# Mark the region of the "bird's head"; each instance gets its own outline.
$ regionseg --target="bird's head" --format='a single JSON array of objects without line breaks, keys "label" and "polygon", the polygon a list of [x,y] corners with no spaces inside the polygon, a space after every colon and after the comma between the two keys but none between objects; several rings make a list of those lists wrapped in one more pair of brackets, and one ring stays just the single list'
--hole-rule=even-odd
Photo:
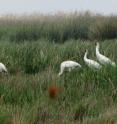
[{"label": "bird's head", "polygon": [[61,72],[59,72],[58,77],[60,77],[62,75]]},{"label": "bird's head", "polygon": [[88,51],[86,48],[85,52],[84,59],[87,57]]},{"label": "bird's head", "polygon": [[88,49],[86,49],[85,51],[86,55],[88,53]]}]

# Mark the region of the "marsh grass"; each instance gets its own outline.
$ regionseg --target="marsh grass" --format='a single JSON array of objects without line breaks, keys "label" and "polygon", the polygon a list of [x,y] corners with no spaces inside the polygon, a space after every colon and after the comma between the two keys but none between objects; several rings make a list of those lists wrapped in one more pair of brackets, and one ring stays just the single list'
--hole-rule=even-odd
[{"label": "marsh grass", "polygon": [[51,42],[62,43],[70,39],[78,40],[79,39],[88,40],[92,39],[91,40],[97,39],[98,40],[112,39],[117,38],[117,16],[115,15],[105,16],[97,14],[94,14],[90,12],[80,13],[77,12],[69,14],[61,13],[60,13],[53,15],[47,15],[37,14],[20,16],[10,15],[4,16],[0,18],[0,39],[3,40],[8,40],[12,42],[20,43],[26,41],[33,41],[44,38],[44,39],[48,39]]},{"label": "marsh grass", "polygon": [[[0,79],[0,123],[3,124],[42,124],[57,124],[61,123],[73,124],[79,123],[83,124],[87,123],[91,124],[92,123],[104,123],[108,121],[108,124],[113,123],[107,119],[107,121],[105,120],[108,116],[115,124],[116,120],[116,112],[112,113],[114,112],[109,108],[116,107],[117,97],[117,80],[116,76],[117,72],[117,68],[113,68],[108,66],[103,67],[100,71],[91,70],[84,64],[83,58],[86,47],[89,51],[88,57],[96,60],[95,53],[95,43],[88,41],[76,40],[78,41],[70,40],[63,44],[59,44],[51,43],[46,40],[39,40],[32,43],[26,42],[18,44],[9,42],[1,42],[0,47],[0,59],[7,67],[9,71],[9,77],[1,76]],[[117,56],[116,52],[117,44],[116,40],[105,41],[101,42],[101,46],[100,51],[117,63]],[[60,69],[60,63],[65,60],[69,60],[70,59],[78,62],[82,65],[82,69],[74,69],[71,73],[66,72],[60,77],[58,77],[58,73]],[[59,94],[56,100],[50,99],[48,92],[48,88],[53,84],[59,87],[63,87],[64,91]],[[109,116],[105,112],[109,110]]]}]

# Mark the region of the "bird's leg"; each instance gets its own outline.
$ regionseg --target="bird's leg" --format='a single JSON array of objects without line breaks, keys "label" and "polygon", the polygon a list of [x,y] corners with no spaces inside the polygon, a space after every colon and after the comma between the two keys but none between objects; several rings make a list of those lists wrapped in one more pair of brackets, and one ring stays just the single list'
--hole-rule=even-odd
[{"label": "bird's leg", "polygon": [[67,88],[67,72],[65,72],[64,79],[64,87]]}]

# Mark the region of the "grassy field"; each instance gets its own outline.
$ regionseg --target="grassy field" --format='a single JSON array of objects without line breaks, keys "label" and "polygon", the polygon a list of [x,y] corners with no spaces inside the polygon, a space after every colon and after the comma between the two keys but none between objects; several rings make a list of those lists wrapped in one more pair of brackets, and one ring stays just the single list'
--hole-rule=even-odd
[{"label": "grassy field", "polygon": [[[63,124],[116,124],[117,122],[117,68],[109,67],[103,67],[100,71],[96,71],[92,70],[86,66],[83,60],[85,49],[89,49],[89,53],[88,57],[96,60],[95,53],[95,42],[90,41],[86,40],[70,40],[62,44],[53,43],[46,40],[41,39],[34,42],[28,42],[18,43],[6,41],[0,41],[0,61],[4,63],[7,67],[9,72],[9,77],[2,75],[0,77],[0,124]],[[107,56],[117,63],[117,56],[116,52],[117,44],[117,39],[113,40],[105,40],[99,44],[101,45],[100,51]],[[82,69],[75,69],[69,73],[64,73],[60,78],[58,75],[60,68],[60,63],[65,60],[70,60],[78,61],[82,65]],[[51,98],[48,91],[51,86],[55,86],[64,89],[57,94],[56,98]]]},{"label": "grassy field", "polygon": [[[104,67],[99,71],[95,71],[87,67],[83,61],[83,57],[86,49],[90,50],[89,51],[88,57],[96,60],[95,51],[95,42],[99,41],[101,46],[100,51],[107,56],[117,63],[117,56],[116,52],[117,46],[117,15],[109,16],[105,16],[97,14],[93,14],[89,12],[83,13],[76,13],[78,12],[69,14],[59,13],[56,15],[44,15],[40,14],[27,16],[25,15],[20,17],[11,15],[0,17],[0,62],[4,63],[8,69],[9,73],[9,76],[0,75],[0,124],[70,124],[117,124],[117,67]],[[58,75],[60,68],[60,63],[65,60],[73,60],[78,62],[82,65],[82,69],[74,69],[71,73],[65,72],[60,78]],[[55,98],[50,94],[50,90],[54,87],[55,89]],[[59,93],[57,91],[60,89]]]}]

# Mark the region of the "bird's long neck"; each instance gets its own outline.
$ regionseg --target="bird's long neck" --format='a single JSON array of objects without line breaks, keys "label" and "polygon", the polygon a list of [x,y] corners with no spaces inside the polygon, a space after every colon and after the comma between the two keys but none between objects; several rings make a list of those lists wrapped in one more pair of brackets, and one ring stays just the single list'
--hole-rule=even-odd
[{"label": "bird's long neck", "polygon": [[96,49],[96,54],[100,54],[99,50],[99,46],[97,44]]},{"label": "bird's long neck", "polygon": [[64,68],[62,66],[59,73],[59,76],[63,74]]},{"label": "bird's long neck", "polygon": [[84,59],[84,61],[87,61],[87,52],[85,52]]}]

